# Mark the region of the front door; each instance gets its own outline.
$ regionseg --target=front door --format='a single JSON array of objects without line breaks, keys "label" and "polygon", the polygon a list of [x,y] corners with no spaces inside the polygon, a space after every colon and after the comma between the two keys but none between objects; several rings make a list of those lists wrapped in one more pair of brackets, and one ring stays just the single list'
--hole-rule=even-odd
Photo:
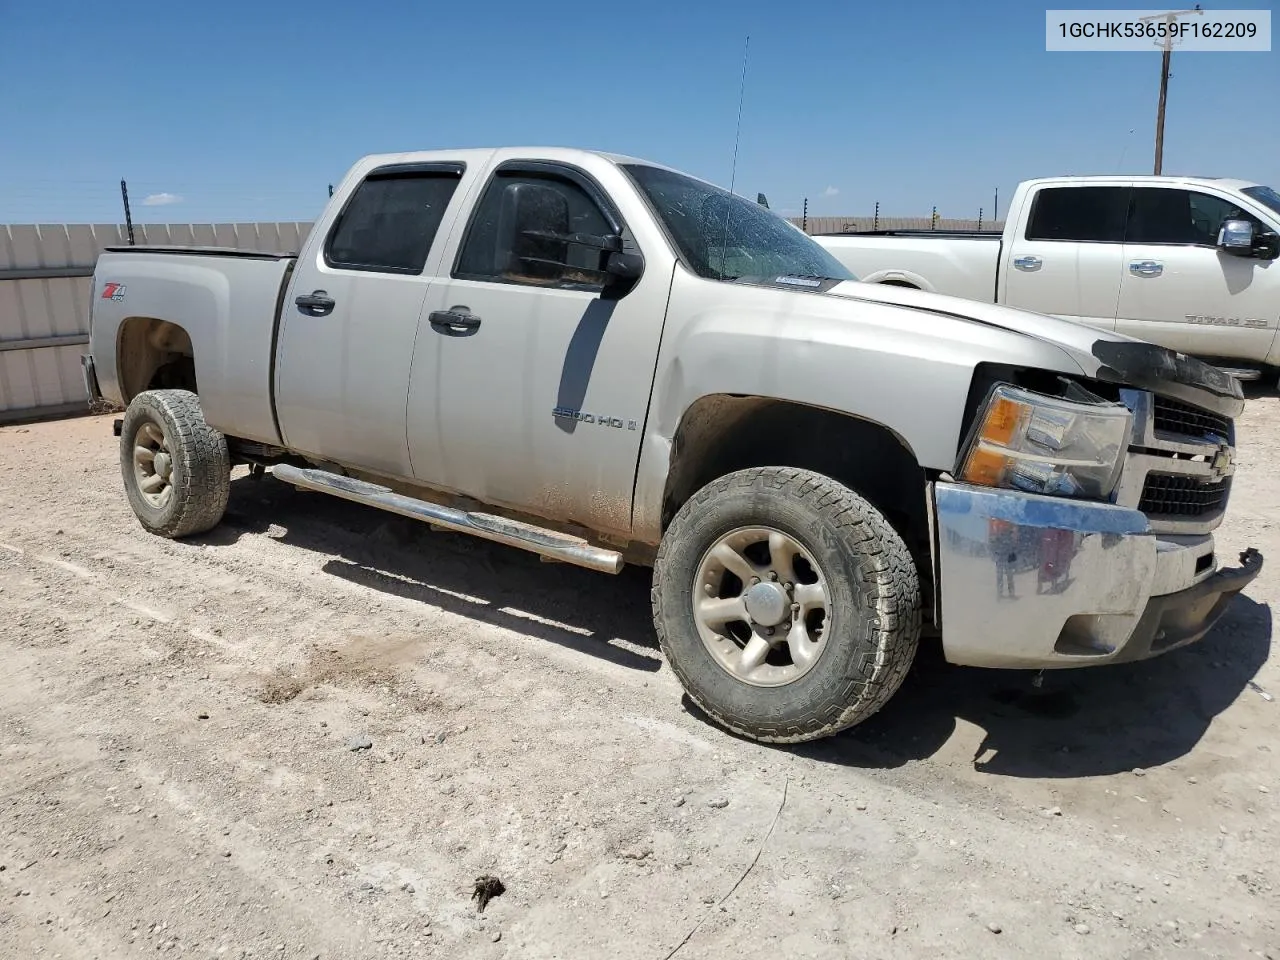
[{"label": "front door", "polygon": [[1114,329],[1116,304],[1120,289],[1123,231],[1128,189],[1124,185],[1041,187],[1031,199],[1029,214],[1023,218],[1003,256],[1003,281],[1000,302],[1016,308],[1047,314],[1108,330]]},{"label": "front door", "polygon": [[671,265],[654,258],[634,287],[620,297],[603,294],[599,277],[573,269],[599,266],[602,254],[590,238],[629,234],[614,206],[587,175],[567,165],[517,162],[503,163],[488,181],[462,238],[451,276],[435,281],[426,295],[410,397],[408,430],[415,474],[423,483],[534,515],[620,533],[629,531],[634,480],[671,276]]},{"label": "front door", "polygon": [[287,446],[322,458],[396,476],[411,476],[406,437],[406,399],[419,316],[440,252],[432,248],[447,213],[457,214],[455,196],[463,170],[462,164],[391,165],[369,171],[331,224],[317,223],[283,303],[276,372],[277,413]]},{"label": "front door", "polygon": [[1117,316],[1117,331],[1197,356],[1264,363],[1275,339],[1280,315],[1277,299],[1280,282],[1279,262],[1232,255],[1216,248],[1219,226],[1227,219],[1253,220],[1256,233],[1268,228],[1229,199],[1194,190],[1164,186],[1134,187],[1124,250],[1125,269]]}]

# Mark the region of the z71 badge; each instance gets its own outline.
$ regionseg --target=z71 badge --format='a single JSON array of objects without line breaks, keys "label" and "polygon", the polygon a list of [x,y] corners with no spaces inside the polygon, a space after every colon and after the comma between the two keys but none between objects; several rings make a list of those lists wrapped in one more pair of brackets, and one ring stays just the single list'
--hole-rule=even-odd
[{"label": "z71 badge", "polygon": [[607,426],[619,429],[624,428],[635,431],[638,427],[637,421],[633,419],[624,420],[620,418],[588,413],[566,407],[559,407],[552,409],[553,417],[557,419],[567,419],[585,423]]},{"label": "z71 badge", "polygon": [[110,300],[119,302],[124,299],[126,288],[125,284],[109,282],[104,285],[100,299]]}]

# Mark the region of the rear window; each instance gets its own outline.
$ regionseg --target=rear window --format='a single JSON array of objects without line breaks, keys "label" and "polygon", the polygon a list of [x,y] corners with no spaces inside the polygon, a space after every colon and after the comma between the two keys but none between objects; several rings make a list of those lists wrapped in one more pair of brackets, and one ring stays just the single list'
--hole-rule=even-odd
[{"label": "rear window", "polygon": [[332,230],[326,249],[326,262],[333,268],[411,274],[420,273],[461,175],[460,167],[373,173],[357,187]]},{"label": "rear window", "polygon": [[1025,235],[1027,240],[1123,243],[1129,190],[1125,187],[1093,187],[1042,188],[1035,196]]}]

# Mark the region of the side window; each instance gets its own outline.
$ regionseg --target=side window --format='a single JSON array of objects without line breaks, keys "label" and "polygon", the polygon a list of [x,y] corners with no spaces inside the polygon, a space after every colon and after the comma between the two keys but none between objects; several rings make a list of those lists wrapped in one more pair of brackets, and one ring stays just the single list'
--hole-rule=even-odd
[{"label": "side window", "polygon": [[1182,189],[1156,188],[1136,188],[1133,193],[1126,239],[1131,243],[1216,245],[1217,233],[1224,220],[1242,218],[1257,221],[1230,201],[1209,195]]},{"label": "side window", "polygon": [[355,190],[331,231],[325,251],[326,262],[333,268],[413,274],[421,272],[447,207],[460,180],[460,170],[437,171],[372,173]]},{"label": "side window", "polygon": [[1034,199],[1024,239],[1033,240],[1123,243],[1128,187],[1050,187],[1040,189]]},{"label": "side window", "polygon": [[603,288],[599,272],[607,254],[593,241],[615,232],[594,199],[580,185],[553,175],[498,171],[491,180],[471,219],[453,275],[457,278],[597,291]]}]

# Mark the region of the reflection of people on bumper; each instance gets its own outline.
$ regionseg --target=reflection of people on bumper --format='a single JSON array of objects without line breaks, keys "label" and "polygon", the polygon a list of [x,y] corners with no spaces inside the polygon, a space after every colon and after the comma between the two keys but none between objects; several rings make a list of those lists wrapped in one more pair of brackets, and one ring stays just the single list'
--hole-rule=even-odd
[{"label": "reflection of people on bumper", "polygon": [[1078,532],[1057,528],[1050,528],[1042,531],[1040,537],[1036,593],[1059,594],[1071,584],[1070,567],[1081,538]]},{"label": "reflection of people on bumper", "polygon": [[992,517],[988,522],[988,543],[996,566],[997,598],[1016,598],[1014,583],[1014,565],[1017,559],[1017,543],[1015,527],[1011,522]]}]

